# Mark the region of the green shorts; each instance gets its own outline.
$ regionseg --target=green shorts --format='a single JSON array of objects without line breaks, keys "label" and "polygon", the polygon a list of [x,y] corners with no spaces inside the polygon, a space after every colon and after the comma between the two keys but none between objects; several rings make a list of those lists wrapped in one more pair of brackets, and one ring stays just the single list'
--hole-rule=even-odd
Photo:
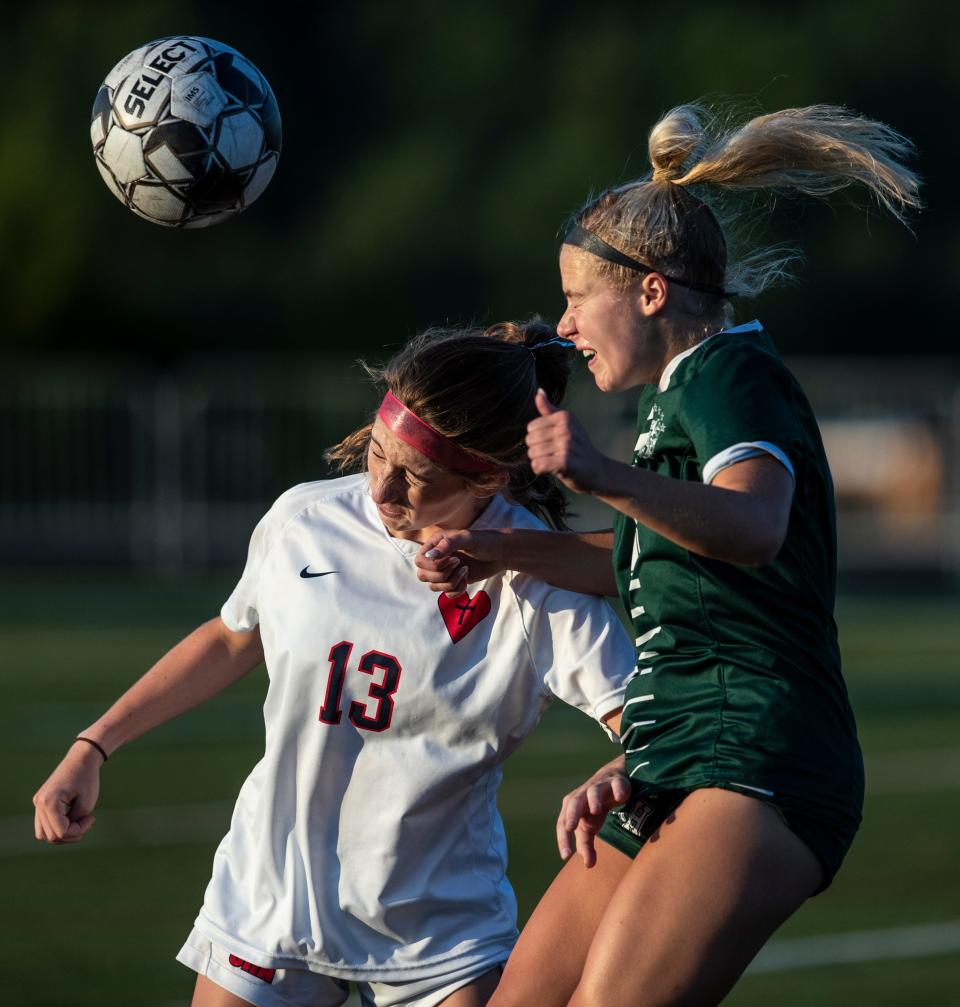
[{"label": "green shorts", "polygon": [[[633,859],[649,839],[688,795],[695,790],[713,787],[744,793],[740,787],[724,781],[711,782],[700,787],[669,789],[632,781],[632,795],[624,805],[609,812],[598,834],[601,839]],[[816,856],[823,870],[823,880],[815,895],[829,887],[852,842],[856,829],[790,808],[775,797],[758,798],[774,808],[788,827]]]}]

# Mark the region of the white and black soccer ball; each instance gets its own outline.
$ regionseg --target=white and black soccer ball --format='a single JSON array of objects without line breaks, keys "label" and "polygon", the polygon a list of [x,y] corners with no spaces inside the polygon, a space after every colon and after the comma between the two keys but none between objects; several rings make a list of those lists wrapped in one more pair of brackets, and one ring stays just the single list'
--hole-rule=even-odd
[{"label": "white and black soccer ball", "polygon": [[97,166],[107,186],[132,211],[147,220],[170,227],[204,227],[224,220],[249,206],[263,192],[275,172],[281,145],[281,120],[275,97],[265,78],[249,60],[227,45],[204,37],[171,36],[149,42],[125,56],[107,75],[94,102],[91,121],[91,138]]}]

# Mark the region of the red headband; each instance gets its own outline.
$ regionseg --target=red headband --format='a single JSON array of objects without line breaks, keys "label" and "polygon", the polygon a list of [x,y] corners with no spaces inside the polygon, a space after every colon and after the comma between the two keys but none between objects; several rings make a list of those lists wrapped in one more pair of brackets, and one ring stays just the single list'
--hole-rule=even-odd
[{"label": "red headband", "polygon": [[463,474],[492,473],[501,470],[499,466],[472,455],[423,420],[401,403],[389,390],[384,398],[378,411],[378,417],[394,435],[439,465]]}]

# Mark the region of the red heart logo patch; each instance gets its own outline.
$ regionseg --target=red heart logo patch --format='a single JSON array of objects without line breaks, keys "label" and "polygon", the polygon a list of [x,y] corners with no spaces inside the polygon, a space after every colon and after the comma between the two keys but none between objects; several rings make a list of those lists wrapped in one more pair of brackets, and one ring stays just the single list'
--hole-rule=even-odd
[{"label": "red heart logo patch", "polygon": [[481,590],[472,598],[465,592],[453,598],[441,593],[438,598],[439,608],[452,641],[456,643],[464,637],[481,621],[488,615],[491,609],[491,602],[485,591]]}]

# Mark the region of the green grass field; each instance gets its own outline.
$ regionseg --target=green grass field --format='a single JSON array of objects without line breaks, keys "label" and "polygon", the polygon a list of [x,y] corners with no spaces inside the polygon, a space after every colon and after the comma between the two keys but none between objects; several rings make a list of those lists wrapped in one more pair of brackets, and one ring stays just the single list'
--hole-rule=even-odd
[{"label": "green grass field", "polygon": [[[0,918],[2,1001],[14,1007],[166,1007],[188,1003],[194,976],[172,960],[200,905],[214,847],[225,829],[236,790],[262,750],[260,707],[266,677],[259,671],[218,699],[117,754],[105,771],[95,833],[80,847],[44,848],[32,839],[31,796],[77,730],[86,725],[167,646],[218,609],[226,583],[135,582],[68,574],[0,580],[0,681],[6,718],[0,744],[12,792],[0,820],[0,848],[5,910]],[[863,829],[835,885],[787,923],[768,950],[806,955],[800,966],[768,961],[769,970],[746,976],[725,1003],[733,1005],[943,1005],[960,1003],[960,898],[960,674],[960,619],[957,599],[844,600],[838,612],[847,673],[868,764],[868,798]],[[560,864],[553,850],[553,824],[560,797],[569,784],[613,753],[600,731],[574,712],[555,708],[508,767],[501,803],[510,839],[511,875],[525,917]],[[796,942],[803,937],[865,933],[845,964],[816,964],[824,955]],[[888,938],[886,929],[937,925]]]}]

